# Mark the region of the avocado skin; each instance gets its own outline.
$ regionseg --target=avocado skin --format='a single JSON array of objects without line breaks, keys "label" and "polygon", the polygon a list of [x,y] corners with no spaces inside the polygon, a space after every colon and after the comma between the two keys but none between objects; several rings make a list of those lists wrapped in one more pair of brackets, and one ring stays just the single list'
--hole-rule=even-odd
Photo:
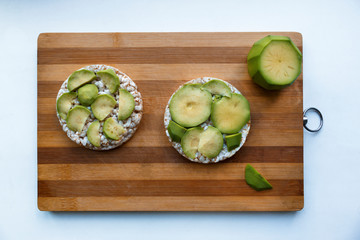
[{"label": "avocado skin", "polygon": [[231,150],[235,149],[240,146],[242,135],[242,133],[238,133],[231,135],[227,135],[225,138],[225,139],[227,146],[228,151],[233,151]]},{"label": "avocado skin", "polygon": [[263,51],[266,47],[268,45],[273,41],[285,41],[289,42],[297,53],[300,60],[300,65],[302,61],[302,54],[301,52],[289,37],[285,36],[272,35],[268,35],[254,43],[254,44],[250,50],[248,56],[247,55],[248,72],[254,83],[258,85],[267,90],[280,90],[284,88],[293,84],[297,78],[301,73],[301,65],[300,70],[298,75],[291,83],[287,84],[283,84],[279,85],[268,82],[266,78],[261,74],[259,67],[259,59]]},{"label": "avocado skin", "polygon": [[181,139],[185,133],[187,129],[185,128],[184,128],[173,121],[171,119],[167,128],[169,134],[171,138],[174,142],[181,142]]},{"label": "avocado skin", "polygon": [[272,189],[272,185],[257,171],[249,164],[247,164],[245,168],[245,179],[247,184],[251,187],[257,191],[260,191],[268,189]]}]

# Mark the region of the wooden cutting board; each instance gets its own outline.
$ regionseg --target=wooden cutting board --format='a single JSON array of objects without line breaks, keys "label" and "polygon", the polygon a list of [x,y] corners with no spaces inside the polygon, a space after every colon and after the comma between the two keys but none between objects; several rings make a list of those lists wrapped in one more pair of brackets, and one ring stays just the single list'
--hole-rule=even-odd
[{"label": "wooden cutting board", "polygon": [[[246,58],[253,43],[268,34],[286,35],[290,37],[302,51],[302,37],[300,33],[293,32],[271,33],[239,33],[41,33],[38,40],[38,206],[40,210],[49,211],[295,211],[303,208],[303,134],[302,121],[303,99],[303,84],[302,75],[289,87],[280,91],[266,91],[254,84],[248,76]],[[250,102],[252,123],[250,133],[244,146],[235,156],[221,163],[205,165],[190,162],[178,154],[168,141],[164,131],[163,116],[166,104],[173,92],[186,81],[203,76],[210,76],[226,80],[239,89]],[[72,142],[62,130],[57,118],[55,107],[57,93],[63,81],[74,71],[84,66],[93,64],[105,64],[113,66],[128,74],[136,83],[143,97],[144,105],[144,115],[137,132],[126,144],[114,150],[99,152],[86,149]],[[265,176],[273,186],[272,190],[257,192],[248,186],[244,179],[244,166],[249,163]]]}]

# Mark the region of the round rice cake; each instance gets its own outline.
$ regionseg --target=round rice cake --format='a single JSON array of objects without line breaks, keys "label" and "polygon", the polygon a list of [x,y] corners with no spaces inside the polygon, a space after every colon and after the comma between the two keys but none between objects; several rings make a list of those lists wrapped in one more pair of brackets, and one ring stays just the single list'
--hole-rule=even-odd
[{"label": "round rice cake", "polygon": [[[225,83],[230,89],[232,93],[242,94],[241,92],[234,87],[234,86],[227,82],[223,80],[217,78],[207,77],[200,78],[194,79],[185,83],[178,88],[171,96],[165,109],[164,120],[165,131],[168,138],[173,147],[184,157],[191,161],[205,164],[212,163],[216,163],[222,161],[231,157],[242,147],[246,140],[248,134],[250,130],[250,125],[251,121],[249,120],[243,127],[239,132],[242,134],[240,145],[236,148],[230,151],[228,151],[226,143],[224,141],[222,150],[220,152],[216,157],[212,158],[208,158],[203,155],[198,151],[197,152],[195,158],[190,158],[186,156],[181,146],[181,143],[175,142],[172,140],[167,129],[170,121],[172,118],[170,112],[169,105],[172,98],[177,91],[187,84],[195,84],[197,83],[204,84],[211,80],[219,80]],[[209,126],[213,126],[213,125],[210,118],[200,125],[205,131]],[[224,139],[227,134],[222,134]]]},{"label": "round rice cake", "polygon": [[[97,85],[98,91],[98,95],[105,94],[112,96],[116,100],[116,104],[114,108],[106,118],[102,121],[100,121],[100,128],[99,132],[100,136],[100,145],[98,148],[89,142],[87,135],[87,131],[89,127],[96,119],[92,111],[90,106],[84,106],[92,112],[87,119],[81,132],[76,132],[70,129],[67,125],[66,120],[62,119],[57,111],[57,116],[63,130],[72,141],[89,149],[96,150],[109,150],[118,147],[130,139],[134,134],[137,129],[142,117],[143,111],[143,103],[141,95],[137,88],[136,84],[124,73],[113,67],[105,65],[90,65],[77,70],[85,69],[92,71],[96,74],[99,70],[113,69],[120,81],[120,87],[113,95],[105,85],[101,78],[97,75],[97,77],[89,83]],[[126,89],[134,98],[135,105],[130,117],[122,121],[118,120],[119,104],[119,89]],[[103,126],[106,119],[112,118],[118,122],[125,130],[121,135],[119,140],[111,140],[106,137],[103,131]],[[68,85],[69,76],[63,83],[58,93],[57,101],[62,94],[69,92]],[[77,97],[71,102],[71,109],[78,105],[81,105]]]}]

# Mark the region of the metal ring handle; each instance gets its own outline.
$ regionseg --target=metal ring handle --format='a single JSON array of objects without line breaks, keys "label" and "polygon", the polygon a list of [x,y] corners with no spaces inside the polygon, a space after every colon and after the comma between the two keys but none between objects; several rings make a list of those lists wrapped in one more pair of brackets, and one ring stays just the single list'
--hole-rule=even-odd
[{"label": "metal ring handle", "polygon": [[[307,131],[312,132],[316,132],[320,131],[321,127],[322,129],[323,123],[323,117],[320,111],[317,109],[313,107],[310,108],[306,109],[305,109],[303,113],[303,126]],[[307,127],[308,119],[306,115],[308,111],[311,111],[316,112],[320,119],[320,123],[317,129],[311,129]]]}]

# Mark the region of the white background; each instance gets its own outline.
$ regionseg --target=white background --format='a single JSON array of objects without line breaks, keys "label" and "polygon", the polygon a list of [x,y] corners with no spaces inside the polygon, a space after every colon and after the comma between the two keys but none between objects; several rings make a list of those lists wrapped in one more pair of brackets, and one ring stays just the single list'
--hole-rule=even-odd
[{"label": "white background", "polygon": [[[85,1],[81,2],[65,1],[0,1],[0,67],[1,73],[0,110],[0,239],[158,239],[341,239],[360,239],[360,133],[359,129],[360,79],[358,74],[360,70],[360,0],[326,1],[277,1],[265,0],[227,1],[221,0],[187,1]],[[36,154],[37,38],[40,32],[145,32],[149,31],[298,31],[303,34],[304,74],[304,108],[315,105],[322,111],[325,119],[324,127],[319,134],[304,133],[305,208],[301,212],[279,213],[63,213],[40,212],[37,208]]]}]

